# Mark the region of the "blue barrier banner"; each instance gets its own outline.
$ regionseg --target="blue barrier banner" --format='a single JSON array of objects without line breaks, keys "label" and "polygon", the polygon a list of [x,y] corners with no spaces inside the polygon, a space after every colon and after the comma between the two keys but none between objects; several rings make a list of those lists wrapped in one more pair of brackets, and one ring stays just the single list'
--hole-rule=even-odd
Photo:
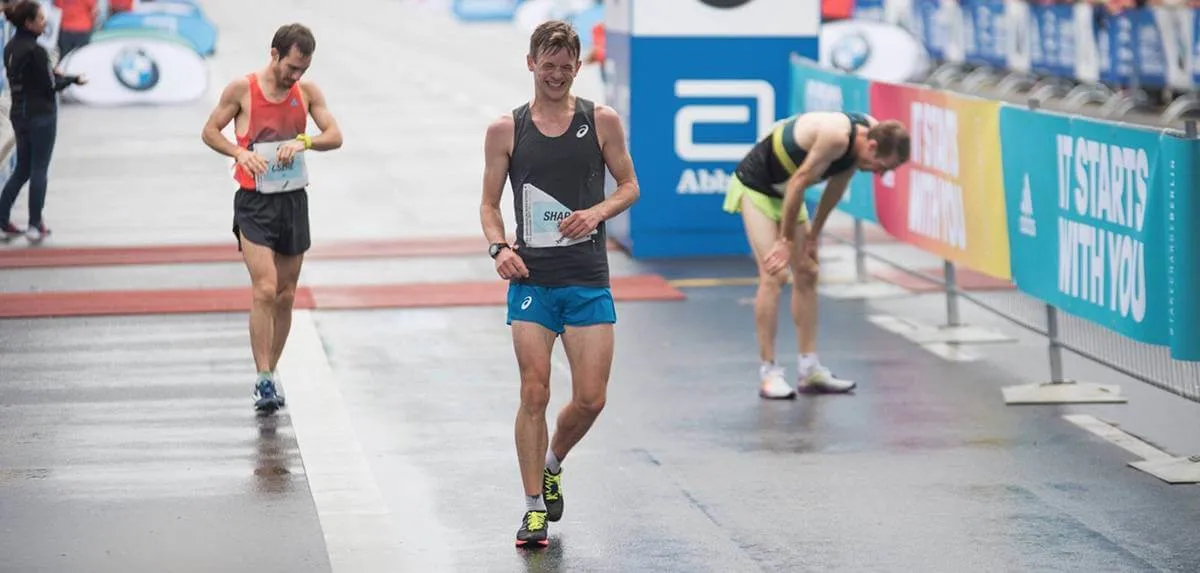
[{"label": "blue barrier banner", "polygon": [[1129,16],[1133,29],[1136,70],[1142,87],[1151,88],[1160,88],[1166,86],[1167,80],[1167,65],[1162,33],[1151,9],[1145,8],[1130,10]]},{"label": "blue barrier banner", "polygon": [[1032,72],[1069,78],[1074,75],[1075,61],[1075,44],[1074,9],[1072,5],[1031,5],[1030,10],[1035,25],[1033,29],[1034,36],[1032,44]]},{"label": "blue barrier banner", "polygon": [[1106,28],[1105,33],[1101,40],[1101,50],[1107,51],[1107,63],[1101,67],[1101,79],[1111,85],[1125,86],[1130,84],[1136,72],[1136,62],[1137,52],[1134,34],[1134,26],[1130,10],[1119,14],[1109,14],[1105,16]]},{"label": "blue barrier banner", "polygon": [[1003,0],[979,0],[974,4],[973,16],[975,23],[975,42],[977,46],[977,63],[1003,69],[1007,64],[1007,49],[1005,33],[1007,26],[1005,19],[1005,6]]},{"label": "blue barrier banner", "polygon": [[[1067,312],[1144,343],[1169,346],[1174,357],[1192,356],[1199,351],[1200,321],[1177,322],[1173,335],[1168,328],[1172,309],[1168,291],[1168,260],[1170,240],[1168,233],[1168,212],[1169,186],[1185,184],[1193,191],[1192,167],[1182,165],[1193,158],[1182,145],[1162,145],[1167,136],[1155,131],[1132,129],[1082,118],[1039,113],[1004,105],[999,115],[1013,282],[1020,290]],[[1176,291],[1191,294],[1192,279],[1176,267]],[[1176,207],[1190,206],[1177,200]]]},{"label": "blue barrier banner", "polygon": [[961,0],[960,7],[963,28],[964,54],[964,61],[969,64],[976,64],[980,62],[979,34],[976,13],[982,0]]},{"label": "blue barrier banner", "polygon": [[881,22],[885,20],[885,4],[883,0],[859,0],[854,3],[853,12],[853,19],[871,21],[877,21]]},{"label": "blue barrier banner", "polygon": [[[791,69],[791,94],[789,115],[811,111],[852,111],[864,113],[870,113],[870,82],[860,77],[842,74],[819,68],[814,63],[794,58]],[[872,222],[877,222],[875,207],[873,174],[860,172],[853,177],[847,190],[839,204],[839,209],[857,218]],[[810,217],[816,213],[811,208],[819,199],[826,186],[822,183],[806,191],[806,198],[810,203]]]},{"label": "blue barrier banner", "polygon": [[1200,299],[1195,294],[1200,281],[1200,260],[1196,255],[1200,246],[1200,227],[1194,224],[1200,205],[1197,160],[1200,155],[1200,141],[1183,139],[1165,134],[1162,139],[1164,162],[1168,168],[1165,185],[1167,248],[1168,331],[1173,359],[1196,361],[1200,359]]},{"label": "blue barrier banner", "polygon": [[520,0],[453,0],[452,11],[458,19],[466,21],[508,21],[513,19]]},{"label": "blue barrier banner", "polygon": [[913,0],[912,10],[913,10],[914,22],[917,26],[918,34],[929,54],[935,60],[941,60],[944,56],[944,27],[939,20],[938,16],[941,9],[940,0]]},{"label": "blue barrier banner", "polygon": [[[165,12],[123,12],[108,18],[102,26],[101,31],[148,30],[158,30],[179,36],[195,49],[199,55],[208,56],[215,52],[217,33],[215,26],[201,16],[186,16]],[[183,4],[176,4],[180,6],[187,6]]]}]

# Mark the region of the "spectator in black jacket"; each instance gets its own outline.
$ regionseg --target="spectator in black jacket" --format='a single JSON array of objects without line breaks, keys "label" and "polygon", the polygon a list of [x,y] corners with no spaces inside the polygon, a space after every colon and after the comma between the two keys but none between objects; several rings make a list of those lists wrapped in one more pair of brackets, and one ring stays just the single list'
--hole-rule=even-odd
[{"label": "spectator in black jacket", "polygon": [[[23,233],[32,241],[41,241],[49,232],[42,217],[47,185],[47,173],[56,137],[57,111],[57,93],[75,83],[82,85],[87,82],[82,76],[64,76],[53,70],[47,51],[36,41],[45,29],[45,12],[37,1],[19,0],[5,5],[5,15],[17,31],[4,50],[4,63],[11,94],[10,118],[15,135],[17,163],[14,171],[0,193],[0,229],[7,241]],[[26,180],[30,185],[28,230],[23,231],[12,223],[10,217],[13,204]]]}]

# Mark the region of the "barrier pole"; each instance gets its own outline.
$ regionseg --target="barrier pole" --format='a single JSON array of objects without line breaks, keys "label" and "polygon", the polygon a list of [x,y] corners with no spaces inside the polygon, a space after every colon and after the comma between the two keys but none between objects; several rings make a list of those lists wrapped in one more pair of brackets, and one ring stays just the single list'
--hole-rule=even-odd
[{"label": "barrier pole", "polygon": [[954,327],[960,326],[960,320],[957,287],[956,267],[950,260],[944,260],[944,280],[947,310],[947,326]]},{"label": "barrier pole", "polygon": [[854,243],[856,276],[856,282],[863,283],[867,281],[865,242],[864,231],[862,219],[856,217],[854,220]]}]

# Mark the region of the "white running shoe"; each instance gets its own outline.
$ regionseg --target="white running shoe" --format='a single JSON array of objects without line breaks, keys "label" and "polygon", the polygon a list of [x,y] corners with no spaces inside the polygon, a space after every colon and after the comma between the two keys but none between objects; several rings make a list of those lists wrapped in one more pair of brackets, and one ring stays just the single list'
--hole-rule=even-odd
[{"label": "white running shoe", "polygon": [[839,379],[833,376],[828,368],[821,366],[815,366],[808,376],[798,380],[797,391],[801,393],[848,393],[856,387],[856,383],[852,381]]},{"label": "white running shoe", "polygon": [[792,399],[796,397],[796,392],[786,381],[783,368],[777,365],[760,371],[761,375],[760,396],[765,399]]}]

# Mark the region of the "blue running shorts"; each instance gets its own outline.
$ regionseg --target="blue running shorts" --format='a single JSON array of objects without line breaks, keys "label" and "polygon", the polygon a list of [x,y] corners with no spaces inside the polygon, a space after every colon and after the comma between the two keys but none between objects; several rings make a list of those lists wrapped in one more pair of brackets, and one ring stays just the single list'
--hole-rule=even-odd
[{"label": "blue running shorts", "polygon": [[559,334],[564,332],[566,326],[586,326],[616,322],[616,311],[610,288],[573,286],[547,287],[512,282],[509,287],[507,297],[508,307],[506,324],[511,325],[513,321],[524,321],[537,323]]}]

